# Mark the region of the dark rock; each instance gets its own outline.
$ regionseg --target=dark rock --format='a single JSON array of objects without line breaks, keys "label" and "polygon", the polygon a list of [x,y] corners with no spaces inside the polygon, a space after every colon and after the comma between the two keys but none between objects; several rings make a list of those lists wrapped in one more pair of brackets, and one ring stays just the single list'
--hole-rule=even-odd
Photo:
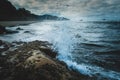
[{"label": "dark rock", "polygon": [[17,30],[23,30],[23,29],[19,27],[17,28],[15,29]]},{"label": "dark rock", "polygon": [[0,55],[2,55],[2,52],[7,51],[11,46],[11,44],[3,41],[1,39],[0,42],[0,53],[1,51]]},{"label": "dark rock", "polygon": [[0,34],[2,34],[6,33],[7,30],[6,29],[4,26],[0,25]]},{"label": "dark rock", "polygon": [[40,47],[40,50],[44,52],[44,54],[45,52],[47,56],[48,55],[53,58],[56,58],[57,53],[52,50],[53,49],[48,48]]},{"label": "dark rock", "polygon": [[24,31],[24,33],[30,33],[30,31]]},{"label": "dark rock", "polygon": [[0,41],[0,45],[2,45],[3,41],[1,39]]},{"label": "dark rock", "polygon": [[18,31],[7,30],[5,27],[0,25],[0,34],[9,34],[18,33]]}]

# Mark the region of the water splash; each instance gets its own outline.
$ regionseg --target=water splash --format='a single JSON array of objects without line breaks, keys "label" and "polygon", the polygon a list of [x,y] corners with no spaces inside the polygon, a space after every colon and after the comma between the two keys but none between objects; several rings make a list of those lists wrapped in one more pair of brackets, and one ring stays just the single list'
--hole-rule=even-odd
[{"label": "water splash", "polygon": [[[42,22],[33,24],[26,26],[17,26],[11,29],[14,30],[18,27],[25,29],[21,31],[19,31],[19,33],[7,35],[0,36],[0,39],[8,41],[8,40],[12,42],[13,41],[23,41],[27,42],[36,40],[40,40],[47,41],[53,44],[53,49],[59,52],[57,58],[62,61],[64,61],[69,67],[70,68],[74,69],[78,71],[83,74],[91,76],[104,77],[105,77],[111,80],[120,80],[120,73],[109,70],[104,69],[98,66],[92,65],[94,64],[79,63],[75,61],[73,55],[76,53],[73,53],[73,50],[76,48],[74,47],[76,43],[85,42],[95,41],[99,41],[101,39],[98,37],[104,36],[100,32],[104,30],[101,30],[100,28],[99,33],[95,33],[94,35],[90,32],[94,32],[94,30],[90,31],[88,28],[89,33],[86,32],[86,30],[89,26],[94,27],[93,24],[88,25],[80,23],[71,22],[67,21],[57,22],[58,21],[54,22]],[[24,33],[24,31],[30,31],[30,33]],[[76,34],[78,36],[79,38],[76,38]],[[97,26],[99,26],[98,24]]]}]

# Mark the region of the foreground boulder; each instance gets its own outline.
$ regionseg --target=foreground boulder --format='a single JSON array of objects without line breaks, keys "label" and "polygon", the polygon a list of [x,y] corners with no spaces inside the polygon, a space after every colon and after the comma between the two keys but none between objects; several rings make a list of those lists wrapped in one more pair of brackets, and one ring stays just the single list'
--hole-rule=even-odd
[{"label": "foreground boulder", "polygon": [[[51,44],[47,43],[48,42],[35,41],[34,42],[26,43],[23,44],[18,47],[17,46],[15,50],[8,50],[4,52],[8,55],[1,56],[3,55],[0,56],[0,79],[3,80],[94,80],[90,78],[90,77],[82,75],[75,71],[69,70],[64,62],[62,62],[58,61],[55,57],[57,54],[50,49]],[[14,46],[13,47],[14,49]]]}]

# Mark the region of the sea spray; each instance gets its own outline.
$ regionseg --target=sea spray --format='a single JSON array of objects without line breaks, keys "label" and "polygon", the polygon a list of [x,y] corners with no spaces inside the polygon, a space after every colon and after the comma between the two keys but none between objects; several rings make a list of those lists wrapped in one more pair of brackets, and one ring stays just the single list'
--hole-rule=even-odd
[{"label": "sea spray", "polygon": [[57,50],[59,55],[57,57],[58,59],[63,60],[69,60],[73,57],[72,56],[71,52],[73,48],[73,44],[74,40],[70,30],[68,26],[66,25],[65,24],[65,23],[61,25],[58,25],[59,27],[58,31],[55,31],[57,32],[52,35],[56,38],[54,38],[52,44],[53,42],[54,49]]},{"label": "sea spray", "polygon": [[[62,61],[63,61],[67,64],[69,68],[76,70],[85,75],[94,76],[96,76],[101,79],[102,77],[110,79],[118,79],[120,78],[119,76],[120,74],[116,72],[108,70],[106,70],[100,67],[98,67],[94,65],[90,65],[86,64],[78,63],[74,61],[74,56],[73,58],[74,53],[71,52],[75,49],[74,48],[76,41],[76,37],[75,39],[76,31],[75,33],[73,29],[75,28],[70,29],[72,28],[69,26],[72,26],[71,24],[65,22],[64,24],[64,22],[61,24],[56,24],[51,26],[56,28],[58,29],[54,29],[56,30],[51,32],[53,33],[49,34],[53,37],[50,37],[51,41],[53,45],[53,49],[58,51],[58,55],[57,58]],[[74,26],[76,25],[73,25],[73,27]]]},{"label": "sea spray", "polygon": [[[101,42],[101,40],[114,40],[114,39],[118,40],[120,34],[117,30],[116,34],[109,37],[106,37],[108,32],[112,31],[116,31],[116,30],[108,29],[105,27],[109,24],[105,24],[87,23],[82,23],[67,21],[63,21],[59,22],[59,21],[54,22],[50,21],[51,22],[47,21],[47,22],[34,23],[34,24],[23,26],[18,26],[10,28],[10,29],[14,30],[18,27],[22,28],[24,30],[20,30],[19,33],[13,34],[1,35],[0,38],[2,40],[11,41],[23,41],[28,42],[32,41],[37,40],[47,41],[53,44],[53,46],[52,48],[57,51],[58,51],[58,55],[57,58],[62,61],[63,61],[67,64],[70,69],[74,69],[78,71],[83,74],[91,76],[96,76],[100,79],[102,80],[102,77],[108,78],[108,80],[120,80],[120,74],[119,72],[106,69],[91,63],[89,63],[91,57],[95,58],[94,57],[94,55],[90,55],[89,57],[88,53],[89,55],[91,50],[96,51],[106,50],[107,49],[103,47],[98,48],[97,46],[91,47],[91,45],[85,45],[88,43],[93,44],[91,43],[105,45],[109,46],[112,45],[112,48],[115,45],[114,49],[120,48],[119,47],[119,44],[115,44],[113,45],[112,43],[105,42]],[[88,57],[88,59],[85,58],[86,54]],[[80,59],[84,60],[83,63]],[[25,33],[25,31],[28,31],[28,33]],[[84,64],[84,61],[88,61],[87,63],[85,62]],[[111,38],[112,36],[116,38]],[[87,43],[85,44],[83,46],[83,43]],[[78,50],[75,52],[73,51]],[[103,26],[102,28],[100,27]],[[75,46],[78,45],[77,47]],[[105,33],[106,31],[107,33]],[[118,46],[117,48],[116,47],[117,46]],[[77,55],[77,59],[76,57]],[[105,35],[105,38],[104,36]],[[116,36],[117,35],[117,38]],[[108,47],[107,48],[108,50]]]}]

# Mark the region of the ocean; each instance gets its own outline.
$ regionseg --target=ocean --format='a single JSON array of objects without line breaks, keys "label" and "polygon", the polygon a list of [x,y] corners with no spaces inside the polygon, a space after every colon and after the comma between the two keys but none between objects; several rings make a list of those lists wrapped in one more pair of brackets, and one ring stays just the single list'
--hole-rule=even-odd
[{"label": "ocean", "polygon": [[19,27],[20,28],[24,30],[16,30],[19,31],[20,32],[13,34],[8,34],[0,35],[0,40],[2,40],[10,42],[17,41],[21,41],[28,42],[36,40],[44,41],[48,41],[49,43],[53,44],[52,49],[58,52],[58,56],[56,58],[60,60],[65,62],[68,65],[69,69],[73,69],[85,75],[93,76],[97,77],[98,80],[120,80],[120,35],[120,23],[116,22],[90,22],[70,21],[44,21],[42,22],[35,23],[28,25],[19,26],[11,27],[7,27],[7,29],[14,30],[15,30]]}]

